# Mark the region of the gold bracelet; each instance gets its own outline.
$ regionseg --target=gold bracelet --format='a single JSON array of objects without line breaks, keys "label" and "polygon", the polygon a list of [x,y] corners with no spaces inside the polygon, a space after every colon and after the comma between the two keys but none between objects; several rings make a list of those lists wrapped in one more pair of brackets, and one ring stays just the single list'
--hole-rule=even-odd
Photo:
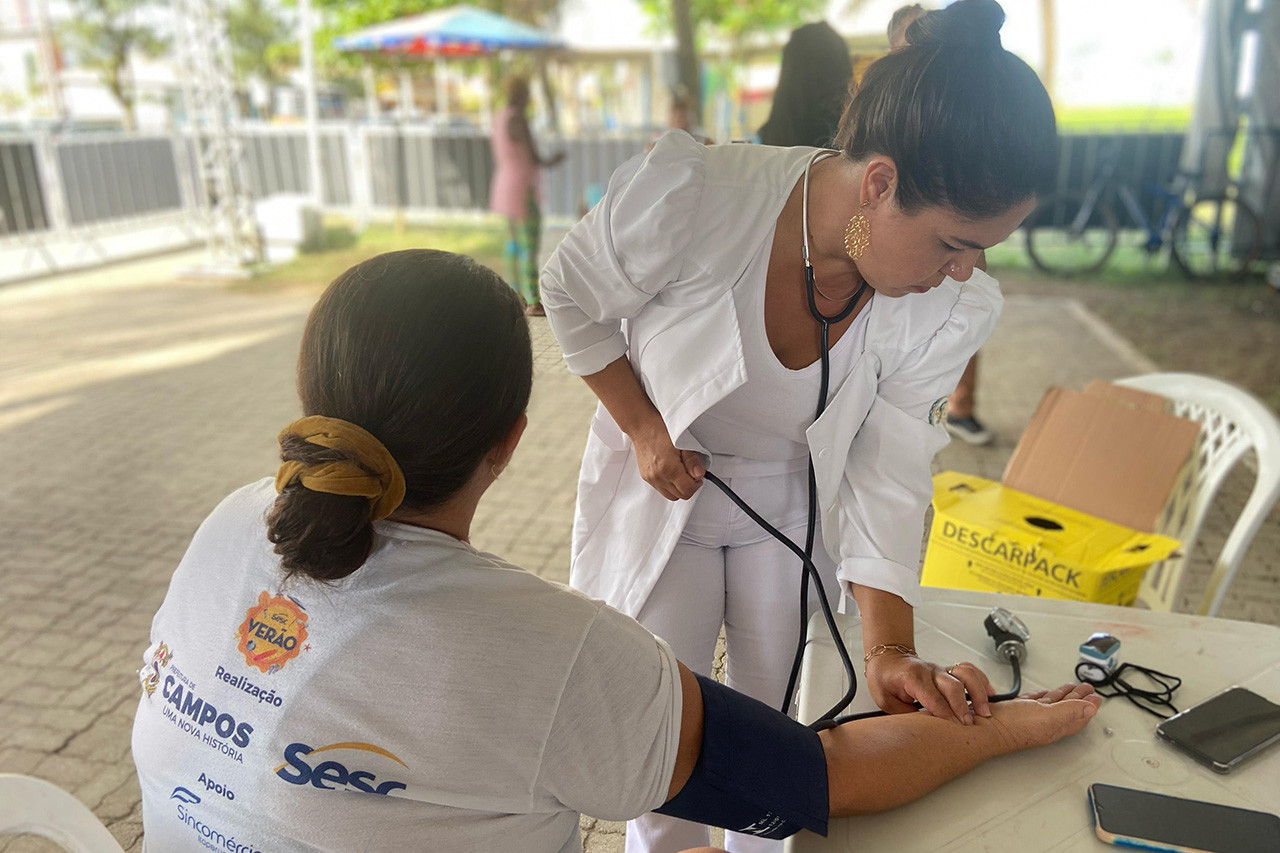
[{"label": "gold bracelet", "polygon": [[864,664],[870,661],[870,659],[890,652],[896,652],[903,655],[914,656],[917,654],[915,649],[902,644],[892,643],[894,644],[878,644],[872,647],[864,656]]}]

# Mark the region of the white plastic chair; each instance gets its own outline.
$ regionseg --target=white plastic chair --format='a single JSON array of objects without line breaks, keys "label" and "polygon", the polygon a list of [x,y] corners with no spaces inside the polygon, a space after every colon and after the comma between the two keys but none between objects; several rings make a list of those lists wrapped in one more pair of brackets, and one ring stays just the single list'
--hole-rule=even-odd
[{"label": "white plastic chair", "polygon": [[92,811],[71,794],[44,780],[16,774],[0,774],[0,836],[31,834],[54,841],[72,853],[123,853],[122,849]]},{"label": "white plastic chair", "polygon": [[1197,613],[1215,616],[1250,544],[1280,496],[1280,419],[1249,393],[1223,381],[1201,375],[1184,373],[1157,373],[1117,380],[1117,384],[1167,397],[1173,414],[1199,422],[1202,426],[1197,445],[1198,471],[1170,501],[1156,530],[1183,541],[1178,555],[1152,566],[1145,575],[1137,600],[1156,610],[1172,611],[1181,595],[1187,561],[1194,549],[1207,511],[1228,473],[1251,448],[1257,456],[1257,478],[1252,492],[1216,560]]}]

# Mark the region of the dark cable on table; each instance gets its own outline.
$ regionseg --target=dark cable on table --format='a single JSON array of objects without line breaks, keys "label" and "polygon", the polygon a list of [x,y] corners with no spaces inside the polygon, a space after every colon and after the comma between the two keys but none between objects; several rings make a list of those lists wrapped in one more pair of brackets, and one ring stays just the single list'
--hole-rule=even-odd
[{"label": "dark cable on table", "polygon": [[[1165,719],[1179,712],[1171,701],[1174,692],[1182,683],[1182,678],[1128,662],[1123,663],[1112,672],[1108,673],[1101,667],[1086,661],[1082,661],[1075,666],[1075,674],[1078,680],[1092,685],[1098,694],[1108,698],[1123,696],[1136,706],[1150,714]],[[1157,689],[1135,686],[1125,675],[1129,670],[1146,677]],[[1169,713],[1163,713],[1143,703],[1168,709]]]}]

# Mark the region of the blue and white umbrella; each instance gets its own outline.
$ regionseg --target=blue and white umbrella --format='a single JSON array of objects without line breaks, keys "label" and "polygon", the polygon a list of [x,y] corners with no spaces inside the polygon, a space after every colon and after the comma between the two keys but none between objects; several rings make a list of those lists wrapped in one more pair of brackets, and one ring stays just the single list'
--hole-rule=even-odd
[{"label": "blue and white umbrella", "polygon": [[563,42],[551,34],[532,26],[489,11],[466,5],[458,5],[444,9],[379,24],[334,39],[333,45],[339,50],[435,57],[469,56],[482,55],[508,49],[521,50],[554,49],[564,47]]}]

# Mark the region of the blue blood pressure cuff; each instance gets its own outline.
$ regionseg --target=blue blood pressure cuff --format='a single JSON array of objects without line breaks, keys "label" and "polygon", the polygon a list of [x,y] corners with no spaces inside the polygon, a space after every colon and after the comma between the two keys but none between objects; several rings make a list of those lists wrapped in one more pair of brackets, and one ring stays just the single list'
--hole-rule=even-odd
[{"label": "blue blood pressure cuff", "polygon": [[826,836],[829,811],[827,765],[824,751],[817,733],[763,703],[732,690],[711,679],[697,675],[704,708],[704,728],[701,752],[690,779],[676,796],[655,811],[662,814],[769,839],[784,839],[803,828]]}]

